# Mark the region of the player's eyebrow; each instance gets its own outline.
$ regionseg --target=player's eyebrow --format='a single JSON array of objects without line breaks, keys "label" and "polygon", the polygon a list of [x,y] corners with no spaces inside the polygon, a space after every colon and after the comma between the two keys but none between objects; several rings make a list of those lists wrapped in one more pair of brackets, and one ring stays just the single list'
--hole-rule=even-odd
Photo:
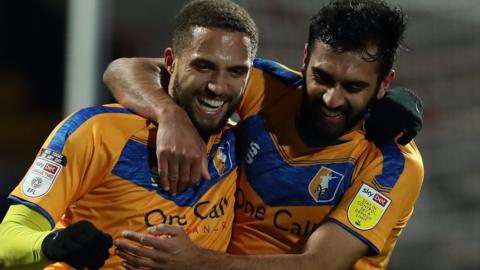
[{"label": "player's eyebrow", "polygon": [[334,84],[336,81],[335,77],[321,68],[319,67],[312,67],[312,73],[315,78],[319,78],[321,79],[323,83],[330,84]]},{"label": "player's eyebrow", "polygon": [[249,71],[249,67],[246,65],[241,64],[239,65],[235,65],[228,68],[228,70],[232,70],[241,71],[243,73],[247,73]]},{"label": "player's eyebrow", "polygon": [[[212,61],[208,59],[201,57],[196,57],[198,58],[194,58],[190,63],[190,66],[197,67],[203,66],[204,67],[210,69],[218,69],[218,65]],[[235,71],[239,72],[246,73],[249,71],[249,66],[246,64],[236,64],[238,65],[233,65],[226,68],[230,71]]]},{"label": "player's eyebrow", "polygon": [[192,66],[200,66],[202,65],[208,68],[212,69],[216,69],[217,67],[217,65],[213,62],[205,58],[199,57],[195,58],[190,62],[191,67]]},{"label": "player's eyebrow", "polygon": [[[314,76],[318,76],[320,77],[328,83],[334,84],[337,80],[338,81],[336,77],[319,67],[312,67],[312,72]],[[355,80],[347,80],[341,81],[339,82],[343,85],[353,85],[358,88],[366,88],[370,86],[370,83],[366,81],[362,80],[357,80],[353,79]]]}]

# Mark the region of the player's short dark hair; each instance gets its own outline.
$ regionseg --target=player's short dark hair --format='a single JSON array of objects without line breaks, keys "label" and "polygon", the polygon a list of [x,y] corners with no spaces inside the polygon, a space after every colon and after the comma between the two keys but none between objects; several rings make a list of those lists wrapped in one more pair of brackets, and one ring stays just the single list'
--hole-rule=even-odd
[{"label": "player's short dark hair", "polygon": [[256,52],[258,45],[258,31],[255,23],[247,11],[238,5],[228,0],[194,0],[184,6],[176,16],[173,37],[173,49],[179,53],[189,45],[192,37],[191,28],[197,26],[209,28],[214,27],[228,31],[245,33],[250,39],[251,47],[251,58],[255,57]]},{"label": "player's short dark hair", "polygon": [[[309,57],[315,41],[320,41],[330,46],[338,52],[352,51],[363,53],[365,61],[374,61],[379,60],[378,80],[379,82],[387,76],[392,67],[399,48],[402,44],[407,18],[405,13],[398,7],[392,7],[382,0],[334,0],[319,10],[317,14],[311,19],[310,23],[308,45],[308,57]],[[374,54],[367,51],[368,47],[372,45],[378,46],[378,51]]]}]

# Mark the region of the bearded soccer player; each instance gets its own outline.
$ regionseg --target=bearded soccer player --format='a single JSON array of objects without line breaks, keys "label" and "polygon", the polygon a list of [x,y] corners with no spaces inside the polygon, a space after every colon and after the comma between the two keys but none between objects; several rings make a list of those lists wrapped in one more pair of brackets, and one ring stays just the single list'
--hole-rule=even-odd
[{"label": "bearded soccer player", "polygon": [[192,2],[183,8],[177,16],[172,48],[167,48],[164,55],[167,69],[171,76],[168,93],[185,111],[207,144],[209,181],[201,181],[196,186],[177,196],[172,196],[160,189],[154,180],[157,170],[155,151],[155,136],[157,129],[155,123],[137,115],[119,105],[107,105],[83,109],[69,116],[52,131],[23,180],[8,197],[12,204],[0,227],[0,268],[39,269],[53,262],[63,262],[47,266],[47,269],[69,269],[69,265],[78,269],[121,269],[121,259],[113,253],[112,240],[121,237],[121,232],[126,229],[146,233],[148,227],[163,223],[183,225],[193,242],[207,249],[225,252],[231,235],[236,177],[235,138],[232,131],[224,129],[227,120],[240,101],[255,54],[258,41],[256,26],[249,15],[244,9],[229,1],[201,0]]},{"label": "bearded soccer player", "polygon": [[[308,44],[305,48],[302,75],[271,61],[257,59],[251,72],[244,98],[238,110],[241,120],[239,131],[239,150],[242,162],[237,192],[234,228],[228,254],[215,253],[196,246],[190,242],[180,227],[160,225],[150,230],[151,236],[125,231],[125,237],[139,243],[133,244],[123,240],[115,242],[120,256],[126,260],[127,269],[147,268],[158,269],[385,269],[397,240],[410,217],[423,180],[423,166],[420,154],[414,142],[388,140],[375,144],[366,139],[363,126],[368,108],[372,110],[372,117],[388,108],[380,105],[386,98],[393,107],[411,97],[404,108],[413,119],[421,109],[421,105],[409,91],[387,90],[394,78],[392,67],[406,25],[404,12],[382,1],[364,0],[338,0],[324,7],[311,20]],[[156,110],[137,103],[144,110]],[[155,237],[164,234],[171,236],[163,239]],[[416,121],[413,128],[420,127]]]}]

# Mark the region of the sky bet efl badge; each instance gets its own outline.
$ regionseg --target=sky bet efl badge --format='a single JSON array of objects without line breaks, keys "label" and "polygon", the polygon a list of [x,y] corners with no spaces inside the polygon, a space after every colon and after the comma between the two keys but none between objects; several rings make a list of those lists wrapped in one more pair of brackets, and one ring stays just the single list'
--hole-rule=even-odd
[{"label": "sky bet efl badge", "polygon": [[55,180],[59,174],[62,168],[66,163],[66,158],[62,155],[58,153],[48,149],[42,149],[40,154],[34,162],[31,167],[24,179],[22,186],[22,190],[25,196],[32,197],[39,197],[45,194],[49,191]]},{"label": "sky bet efl badge", "polygon": [[343,175],[337,172],[326,167],[322,166],[320,169],[310,182],[309,187],[309,192],[313,199],[317,202],[329,202],[333,200],[338,189],[344,177]]},{"label": "sky bet efl badge", "polygon": [[348,218],[351,224],[355,227],[361,230],[367,230],[371,229],[376,226],[390,204],[391,200],[386,197],[376,190],[365,184],[363,184],[355,197],[348,208]]}]

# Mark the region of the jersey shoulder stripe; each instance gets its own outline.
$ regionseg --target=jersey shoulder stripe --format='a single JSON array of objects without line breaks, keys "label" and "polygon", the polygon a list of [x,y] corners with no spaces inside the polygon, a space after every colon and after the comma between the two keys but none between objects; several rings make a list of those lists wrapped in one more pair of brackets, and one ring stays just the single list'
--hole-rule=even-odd
[{"label": "jersey shoulder stripe", "polygon": [[290,69],[285,66],[273,61],[265,59],[260,58],[256,58],[253,63],[253,67],[261,70],[266,73],[271,75],[286,84],[290,87],[295,88],[303,84],[303,78],[300,73]]},{"label": "jersey shoulder stripe", "polygon": [[383,156],[383,161],[382,174],[375,176],[374,181],[374,185],[381,191],[385,192],[389,192],[394,186],[400,177],[404,169],[405,165],[405,158],[396,143],[393,141],[379,148]]},{"label": "jersey shoulder stripe", "polygon": [[94,116],[99,114],[110,113],[133,114],[133,112],[125,108],[113,107],[100,106],[91,107],[82,109],[75,113],[63,123],[61,127],[57,131],[50,142],[48,148],[57,152],[62,153],[65,142],[71,134],[77,130],[81,125]]},{"label": "jersey shoulder stripe", "polygon": [[129,181],[150,191],[158,189],[158,185],[153,180],[150,168],[153,168],[155,154],[155,150],[138,141],[131,139],[127,141],[117,162],[112,170],[113,174]]},{"label": "jersey shoulder stripe", "polygon": [[146,144],[130,139],[125,145],[119,158],[112,171],[113,174],[134,184],[142,187],[150,191],[154,191],[160,196],[167,200],[174,202],[178,206],[187,206],[192,207],[212,187],[230,174],[237,167],[235,148],[235,138],[233,130],[226,130],[222,140],[212,146],[209,159],[209,172],[211,176],[211,180],[207,181],[202,178],[197,187],[189,188],[180,194],[173,196],[161,190],[155,182],[153,173],[156,174],[157,164],[155,149],[147,146]]},{"label": "jersey shoulder stripe", "polygon": [[335,205],[340,201],[342,196],[351,184],[352,175],[355,168],[355,159],[342,157],[333,159],[327,159],[323,156],[318,156],[310,162],[290,162],[283,157],[281,148],[270,134],[264,120],[258,114],[245,119],[240,130],[240,153],[248,183],[265,204],[272,207]]}]

